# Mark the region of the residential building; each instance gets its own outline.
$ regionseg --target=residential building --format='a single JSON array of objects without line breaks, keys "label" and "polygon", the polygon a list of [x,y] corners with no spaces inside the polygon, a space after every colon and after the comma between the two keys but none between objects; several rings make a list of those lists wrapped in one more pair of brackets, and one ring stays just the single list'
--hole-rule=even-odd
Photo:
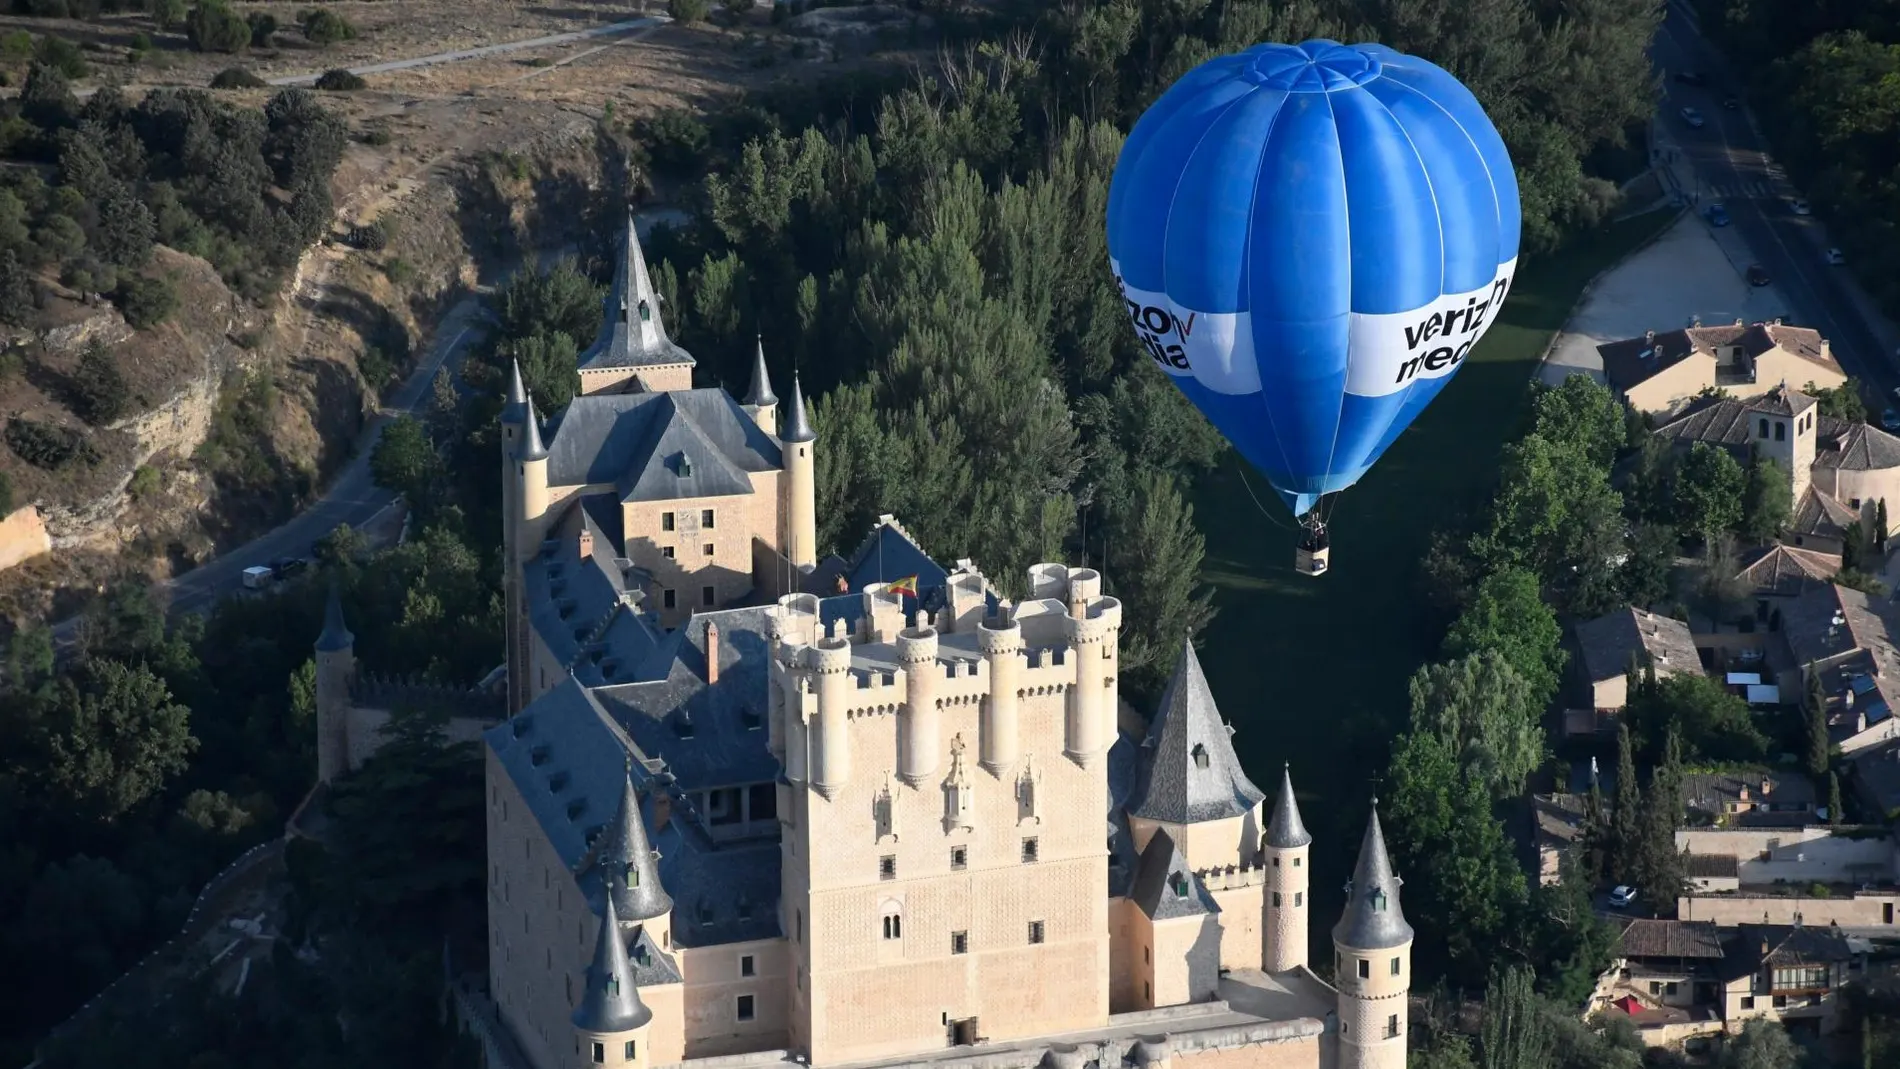
[{"label": "residential building", "polygon": [[1659,679],[1681,672],[1702,672],[1702,664],[1688,624],[1635,607],[1624,607],[1598,618],[1575,624],[1572,634],[1576,655],[1573,659],[1573,699],[1565,715],[1565,732],[1574,737],[1614,728],[1614,715],[1628,703],[1627,675],[1633,663],[1653,667]]},{"label": "residential building", "polygon": [[1684,776],[1682,799],[1689,824],[1723,827],[1802,827],[1816,822],[1816,811],[1825,801],[1818,798],[1811,780],[1803,773],[1790,774],[1771,768],[1722,772],[1695,772]]},{"label": "residential building", "polygon": [[1750,324],[1739,320],[1728,326],[1694,326],[1667,332],[1648,331],[1644,336],[1599,345],[1606,382],[1620,399],[1639,411],[1658,416],[1673,413],[1705,393],[1732,396],[1751,395],[1778,383],[1832,389],[1848,378],[1835,359],[1827,341],[1814,330],[1784,325],[1779,321]]},{"label": "residential building", "polygon": [[1676,901],[1678,919],[1707,921],[1726,927],[1749,923],[1837,925],[1854,934],[1893,930],[1895,905],[1900,902],[1895,843],[1886,828],[1822,825],[1817,814],[1804,825],[1773,826],[1686,827],[1677,831],[1676,844],[1685,856],[1692,889]]},{"label": "residential building", "polygon": [[1853,589],[1831,584],[1811,587],[1781,605],[1781,625],[1769,647],[1768,665],[1784,695],[1806,695],[1809,675],[1820,675],[1831,742],[1849,757],[1900,735],[1900,728],[1891,711],[1900,703],[1900,651],[1896,651],[1894,636],[1900,629],[1900,605]]}]

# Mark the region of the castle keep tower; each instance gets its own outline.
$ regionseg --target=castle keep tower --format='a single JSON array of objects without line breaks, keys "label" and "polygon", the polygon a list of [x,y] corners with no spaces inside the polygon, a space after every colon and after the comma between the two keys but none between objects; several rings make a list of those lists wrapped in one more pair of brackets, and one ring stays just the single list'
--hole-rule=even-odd
[{"label": "castle keep tower", "polygon": [[1264,957],[1264,971],[1276,973],[1307,966],[1309,953],[1308,858],[1312,838],[1304,826],[1292,786],[1289,769],[1285,770],[1268,829],[1263,840],[1263,856],[1266,862],[1267,892]]},{"label": "castle keep tower", "polygon": [[324,627],[315,644],[315,698],[317,723],[318,783],[327,783],[350,768],[347,720],[350,704],[350,688],[354,679],[353,634],[346,628],[337,588],[332,584],[327,598]]},{"label": "castle keep tower", "polygon": [[[808,570],[816,564],[815,505],[815,433],[810,425],[799,379],[795,376],[785,428],[781,438],[785,476],[785,498],[781,512],[787,524],[781,540],[785,557],[796,567]],[[757,372],[763,374],[762,361]]]},{"label": "castle keep tower", "polygon": [[1384,842],[1375,800],[1341,920],[1332,931],[1336,955],[1335,987],[1338,993],[1340,1069],[1403,1069],[1406,1063],[1407,999],[1411,977],[1409,956],[1415,933],[1403,916],[1398,895],[1402,881],[1393,871]]}]

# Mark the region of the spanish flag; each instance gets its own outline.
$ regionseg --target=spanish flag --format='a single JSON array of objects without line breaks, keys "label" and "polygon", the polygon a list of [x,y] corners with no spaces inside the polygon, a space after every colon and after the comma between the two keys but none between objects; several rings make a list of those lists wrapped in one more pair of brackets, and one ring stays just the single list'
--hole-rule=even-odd
[{"label": "spanish flag", "polygon": [[914,598],[919,597],[917,586],[919,575],[913,575],[888,583],[885,589],[889,592],[908,594]]}]

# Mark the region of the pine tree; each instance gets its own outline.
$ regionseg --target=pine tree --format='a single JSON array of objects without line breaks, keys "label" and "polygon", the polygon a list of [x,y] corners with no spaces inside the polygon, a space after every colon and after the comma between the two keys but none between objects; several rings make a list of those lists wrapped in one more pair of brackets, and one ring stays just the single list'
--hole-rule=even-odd
[{"label": "pine tree", "polygon": [[1589,790],[1585,797],[1584,810],[1578,833],[1579,875],[1592,885],[1602,877],[1612,850],[1611,833],[1604,807],[1604,799],[1597,779],[1593,774]]},{"label": "pine tree", "polygon": [[1633,752],[1633,744],[1627,724],[1622,724],[1618,731],[1618,760],[1615,789],[1615,803],[1610,815],[1607,863],[1611,879],[1618,884],[1628,883],[1634,877],[1634,862],[1640,837],[1641,798]]},{"label": "pine tree", "polygon": [[1853,525],[1844,534],[1841,571],[1859,571],[1861,564],[1861,539],[1862,532],[1858,525]]},{"label": "pine tree", "polygon": [[1844,823],[1842,808],[1842,800],[1840,784],[1838,774],[1830,771],[1827,776],[1828,784],[1828,819],[1830,824],[1838,826]]},{"label": "pine tree", "polygon": [[1828,770],[1830,759],[1830,742],[1827,723],[1826,700],[1819,671],[1812,668],[1808,674],[1808,684],[1806,698],[1809,721],[1809,749],[1807,757],[1807,771],[1817,779]]},{"label": "pine tree", "polygon": [[1875,515],[1874,543],[1877,551],[1884,554],[1889,532],[1887,508],[1883,497],[1877,500]]},{"label": "pine tree", "polygon": [[1676,849],[1675,834],[1682,821],[1681,791],[1683,778],[1682,747],[1679,733],[1672,726],[1667,737],[1663,762],[1654,771],[1643,802],[1643,811],[1639,826],[1640,843],[1636,861],[1638,885],[1658,908],[1675,901],[1685,883],[1681,855]]},{"label": "pine tree", "polygon": [[0,249],[0,321],[17,326],[23,325],[30,316],[36,303],[35,286],[29,273],[12,248]]}]

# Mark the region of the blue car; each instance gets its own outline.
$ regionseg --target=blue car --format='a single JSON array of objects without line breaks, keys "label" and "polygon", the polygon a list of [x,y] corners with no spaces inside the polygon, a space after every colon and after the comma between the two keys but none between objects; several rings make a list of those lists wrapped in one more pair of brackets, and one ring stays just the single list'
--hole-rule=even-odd
[{"label": "blue car", "polygon": [[1707,216],[1711,226],[1720,227],[1729,225],[1730,218],[1724,205],[1720,203],[1714,203],[1707,208]]}]

